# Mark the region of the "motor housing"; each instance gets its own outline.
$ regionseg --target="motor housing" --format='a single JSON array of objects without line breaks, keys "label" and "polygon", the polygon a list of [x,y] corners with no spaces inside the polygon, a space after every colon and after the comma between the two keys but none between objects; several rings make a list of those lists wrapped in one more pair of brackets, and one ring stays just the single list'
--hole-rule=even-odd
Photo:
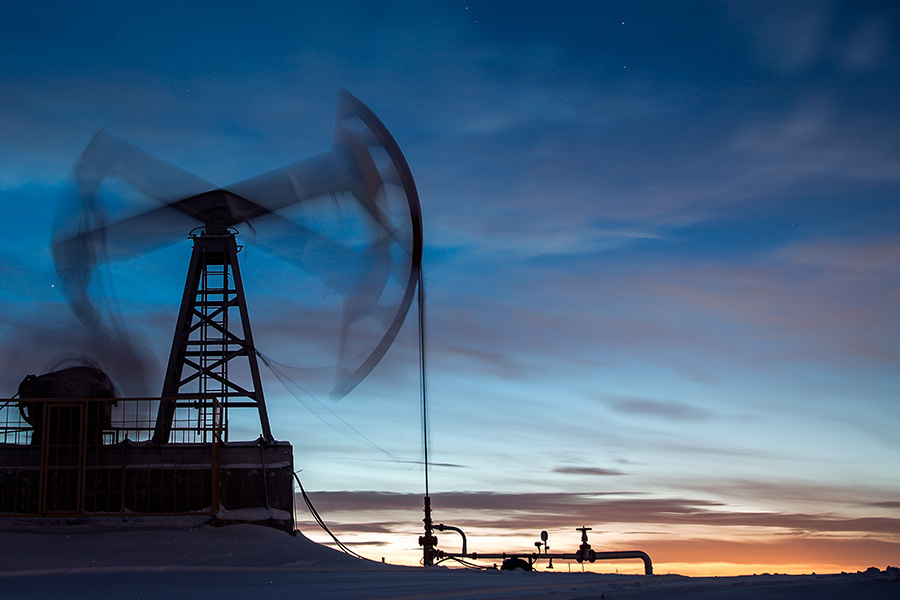
[{"label": "motor housing", "polygon": [[104,371],[91,366],[76,366],[40,375],[29,375],[20,383],[18,408],[23,418],[33,429],[31,444],[50,443],[60,445],[78,445],[82,440],[88,444],[102,444],[103,431],[111,428],[112,407],[116,405],[114,385]]}]

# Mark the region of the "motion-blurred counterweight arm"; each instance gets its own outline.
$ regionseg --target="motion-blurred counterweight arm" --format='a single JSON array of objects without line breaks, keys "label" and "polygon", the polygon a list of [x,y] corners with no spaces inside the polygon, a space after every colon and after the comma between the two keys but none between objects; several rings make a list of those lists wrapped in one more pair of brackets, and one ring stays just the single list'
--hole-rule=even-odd
[{"label": "motion-blurred counterweight arm", "polygon": [[75,178],[79,186],[82,197],[87,198],[95,196],[103,179],[119,176],[139,191],[165,205],[169,204],[179,199],[199,194],[217,187],[205,180],[104,131],[99,131],[91,140],[75,167]]}]

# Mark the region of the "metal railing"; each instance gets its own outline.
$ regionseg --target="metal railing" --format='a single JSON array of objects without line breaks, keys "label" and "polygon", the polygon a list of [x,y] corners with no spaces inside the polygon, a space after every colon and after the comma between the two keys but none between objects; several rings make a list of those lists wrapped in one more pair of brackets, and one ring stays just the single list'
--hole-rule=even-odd
[{"label": "metal railing", "polygon": [[186,515],[213,515],[219,503],[220,447],[223,436],[223,409],[215,397],[178,398],[169,444],[151,444],[159,398],[44,398],[13,399],[0,404],[0,516],[23,516]]}]

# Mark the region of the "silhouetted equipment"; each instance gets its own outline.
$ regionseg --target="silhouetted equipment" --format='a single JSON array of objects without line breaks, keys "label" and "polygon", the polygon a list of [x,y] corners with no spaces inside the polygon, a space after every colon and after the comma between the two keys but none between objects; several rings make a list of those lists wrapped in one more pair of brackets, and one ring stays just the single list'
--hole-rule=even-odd
[{"label": "silhouetted equipment", "polygon": [[581,543],[576,554],[576,559],[579,563],[584,562],[595,562],[596,558],[596,552],[593,550],[588,542],[587,531],[593,530],[591,527],[582,527],[575,530],[581,532]]},{"label": "silhouetted equipment", "polygon": [[[332,150],[221,189],[102,131],[94,137],[74,169],[79,193],[76,202],[61,206],[54,229],[52,252],[62,289],[74,313],[87,328],[99,330],[104,318],[90,294],[96,268],[108,262],[129,259],[182,240],[189,231],[193,249],[160,398],[116,398],[109,376],[98,368],[79,367],[26,378],[19,389],[20,422],[8,414],[11,401],[0,407],[7,422],[0,434],[0,514],[29,516],[66,515],[210,515],[220,522],[263,522],[287,529],[293,529],[293,458],[290,443],[275,441],[271,431],[238,256],[237,227],[245,223],[254,233],[247,241],[287,264],[317,278],[343,300],[333,397],[341,397],[357,386],[380,361],[402,327],[421,274],[422,224],[417,192],[407,163],[393,137],[371,110],[347,92],[340,91]],[[104,181],[114,176],[157,203],[155,207],[111,221],[99,194]],[[230,409],[254,408],[260,424],[260,437],[252,442],[229,441]],[[127,372],[110,372],[112,379],[129,377]],[[62,446],[70,458],[59,461]],[[327,222],[336,213],[342,223]]]},{"label": "silhouetted equipment", "polygon": [[[442,530],[440,526],[434,527],[432,518],[431,501],[430,496],[426,494],[424,497],[424,511],[425,517],[423,518],[424,528],[424,535],[419,537],[418,542],[423,549],[423,566],[432,566],[437,555],[436,546],[438,542],[437,537],[433,534],[434,529]],[[460,530],[458,530],[463,537],[463,546],[465,546],[465,534]]]},{"label": "silhouetted equipment", "polygon": [[455,553],[435,549],[433,557],[436,563],[451,559],[493,560],[502,559],[501,570],[512,570],[519,569],[527,571],[531,571],[539,560],[548,559],[548,568],[553,568],[552,559],[574,560],[580,563],[588,562],[593,563],[598,560],[610,560],[639,559],[643,561],[645,574],[653,575],[652,560],[648,554],[639,550],[598,552],[592,549],[588,541],[587,532],[593,529],[589,527],[581,527],[574,529],[581,532],[581,543],[578,550],[573,553],[549,553],[548,536],[547,531],[542,531],[540,537],[541,541],[535,542],[536,552],[526,553],[505,552],[501,553],[489,553],[467,552],[465,534],[458,528],[440,524],[434,527],[439,531],[450,530],[460,532],[463,541],[461,552]]},{"label": "silhouetted equipment", "polygon": [[[460,534],[461,538],[461,550],[462,554],[467,554],[467,539],[465,534],[463,530],[457,527],[441,524],[434,526],[434,529],[438,531],[454,531]],[[435,537],[434,544],[438,543]]]},{"label": "silhouetted equipment", "polygon": [[[261,437],[268,443],[273,441],[264,399],[257,358],[252,336],[245,295],[237,256],[238,250],[233,229],[208,225],[192,233],[193,250],[183,297],[175,332],[152,441],[156,444],[168,443],[176,408],[182,406],[204,412],[211,409],[210,397],[221,403],[226,420],[229,408],[250,407],[257,409],[262,431]],[[239,385],[228,373],[238,360],[249,371],[251,386]],[[200,398],[190,391],[182,395],[182,390],[193,382],[199,386]],[[236,309],[241,327],[234,327],[231,315]]]},{"label": "silhouetted equipment", "polygon": [[512,556],[510,557],[504,558],[501,564],[500,570],[510,570],[510,571],[518,569],[525,571],[533,571],[533,564],[527,560],[517,556]]},{"label": "silhouetted equipment", "polygon": [[[112,409],[116,404],[114,388],[108,376],[97,368],[85,366],[75,366],[38,376],[29,374],[21,383],[18,390],[19,399],[18,407],[24,420],[32,427],[31,444],[40,444],[44,440],[52,444],[76,446],[80,444],[100,444],[103,432],[111,427]],[[41,402],[34,399],[55,399],[52,403]],[[104,399],[91,402],[85,399]]]}]

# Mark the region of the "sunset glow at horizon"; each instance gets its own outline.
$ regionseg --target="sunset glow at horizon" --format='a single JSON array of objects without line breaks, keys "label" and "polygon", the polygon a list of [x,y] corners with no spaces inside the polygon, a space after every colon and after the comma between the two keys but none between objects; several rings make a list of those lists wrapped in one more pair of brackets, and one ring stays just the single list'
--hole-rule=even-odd
[{"label": "sunset glow at horizon", "polygon": [[[34,2],[9,7],[0,29],[0,203],[6,217],[0,222],[0,396],[12,397],[24,375],[49,371],[67,353],[73,319],[60,289],[49,247],[58,199],[72,193],[72,167],[99,129],[221,187],[332,149],[336,92],[344,87],[373,110],[396,139],[415,178],[424,220],[425,339],[429,480],[435,522],[463,528],[472,552],[533,552],[541,530],[549,531],[551,552],[574,552],[587,525],[594,550],[644,550],[660,574],[828,573],[900,566],[900,110],[900,7],[891,2],[565,2],[335,2],[273,5],[221,3]],[[416,305],[379,366],[338,403],[328,399],[336,368],[338,305],[331,283],[287,267],[258,247],[264,228],[239,225],[240,261],[257,350],[266,357],[263,384],[274,437],[293,443],[295,468],[316,508],[340,540],[371,560],[417,565],[422,553],[423,441]],[[110,265],[92,283],[146,356],[147,386],[121,395],[159,395],[190,256],[189,229],[179,243]],[[135,212],[121,181],[110,180],[103,197],[116,218]],[[297,496],[297,526],[309,539],[330,544]],[[230,439],[257,439],[254,414],[234,416]],[[599,572],[641,573],[639,559],[585,566]],[[458,534],[437,533],[441,550],[459,550]],[[554,560],[555,571],[582,567]]]}]

